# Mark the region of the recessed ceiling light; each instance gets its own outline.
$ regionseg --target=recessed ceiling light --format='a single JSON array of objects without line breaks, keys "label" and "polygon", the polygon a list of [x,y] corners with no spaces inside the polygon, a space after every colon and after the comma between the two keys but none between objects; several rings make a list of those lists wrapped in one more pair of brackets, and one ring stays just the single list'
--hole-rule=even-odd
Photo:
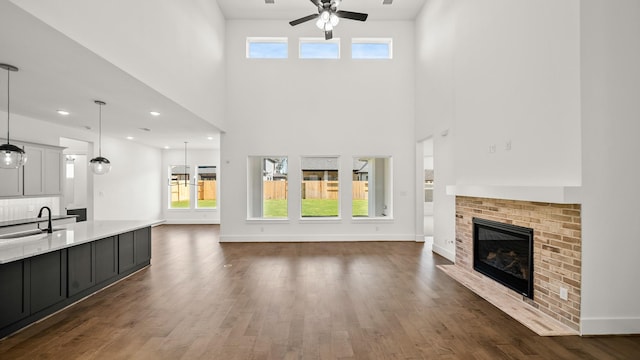
[{"label": "recessed ceiling light", "polygon": [[150,132],[152,130],[149,128],[139,128],[139,130],[146,131],[146,132]]},{"label": "recessed ceiling light", "polygon": [[165,144],[164,149],[170,149],[170,147],[166,145]]},{"label": "recessed ceiling light", "polygon": [[156,111],[152,111],[151,110],[150,115],[155,116],[159,116],[160,114],[160,113]]},{"label": "recessed ceiling light", "polygon": [[56,112],[60,115],[66,116],[70,114],[68,111],[60,109],[59,108]]},{"label": "recessed ceiling light", "polygon": [[206,138],[209,140],[213,140],[213,137],[210,136]]},{"label": "recessed ceiling light", "polygon": [[126,139],[128,140],[132,140],[135,138],[131,136],[127,136]]}]

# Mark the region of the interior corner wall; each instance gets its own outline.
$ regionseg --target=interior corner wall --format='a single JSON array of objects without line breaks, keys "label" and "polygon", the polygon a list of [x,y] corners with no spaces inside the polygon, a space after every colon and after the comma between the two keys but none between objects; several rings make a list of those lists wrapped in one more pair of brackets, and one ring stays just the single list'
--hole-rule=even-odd
[{"label": "interior corner wall", "polygon": [[638,183],[640,172],[637,166],[640,143],[637,138],[640,133],[640,102],[638,98],[640,89],[640,2],[633,0],[582,0],[581,5],[582,101],[583,201],[582,207],[583,239],[582,310],[581,332],[586,335],[607,334],[640,334],[640,288],[638,284],[638,257],[640,253],[640,237],[636,225],[639,214],[637,204],[640,194]]},{"label": "interior corner wall", "polygon": [[[217,208],[213,209],[168,209],[169,195],[168,181],[169,167],[172,165],[184,165],[185,159],[185,155],[184,150],[173,149],[171,150],[162,150],[162,165],[160,171],[162,179],[161,189],[162,197],[161,205],[163,218],[167,224],[220,224],[220,213],[221,207],[219,199],[220,188],[217,189]],[[218,185],[221,176],[224,176],[220,172],[220,154],[219,150],[188,149],[187,154],[187,161],[193,175],[193,170],[198,166],[216,166]]]},{"label": "interior corner wall", "polygon": [[564,1],[454,0],[433,0],[426,3],[416,21],[416,97],[416,134],[421,137],[434,135],[434,249],[447,257],[455,251],[455,199],[444,192],[446,185],[464,184],[506,186],[577,186],[581,184],[580,41],[579,0]]},{"label": "interior corner wall", "polygon": [[[433,251],[452,261],[455,261],[455,197],[446,194],[446,186],[455,183],[454,139],[455,135],[454,60],[455,30],[457,5],[455,1],[435,0],[426,3],[416,20],[416,118],[415,131],[417,140],[432,136],[433,142],[434,179],[433,200],[433,219],[434,223],[433,244]],[[424,174],[420,174],[421,182],[424,182]],[[422,200],[418,206],[424,207]]]},{"label": "interior corner wall", "polygon": [[[323,34],[311,23],[293,27],[282,21],[228,20],[227,24],[228,114],[227,130],[221,137],[222,194],[221,241],[306,241],[415,240],[415,182],[414,99],[414,27],[412,21],[366,22],[341,21],[333,35],[341,40],[341,58],[337,60],[298,59],[298,38],[303,37],[322,38]],[[285,221],[247,221],[247,158],[251,156],[288,156],[289,176],[288,186],[289,202],[289,219]],[[354,156],[392,157],[393,179],[393,220],[351,219],[351,176]],[[301,156],[340,156],[340,204],[341,218],[327,221],[300,219]],[[253,36],[289,37],[289,59],[246,59],[246,38]],[[393,60],[352,60],[350,46],[353,37],[393,37]]]},{"label": "interior corner wall", "polygon": [[140,0],[136,1],[114,0],[102,2],[79,0],[41,1],[33,0],[10,0],[15,4],[162,94],[220,129],[224,129],[225,70],[224,55],[225,20],[215,0],[196,0],[185,2],[166,0]]}]

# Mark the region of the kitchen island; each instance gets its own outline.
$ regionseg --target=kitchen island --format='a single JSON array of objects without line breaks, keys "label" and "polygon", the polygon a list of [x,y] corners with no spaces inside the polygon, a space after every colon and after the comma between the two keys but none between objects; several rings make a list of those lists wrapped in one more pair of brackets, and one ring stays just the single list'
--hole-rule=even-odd
[{"label": "kitchen island", "polygon": [[4,337],[134,273],[150,264],[151,256],[151,227],[159,221],[88,221],[53,227],[54,232],[23,236],[0,236],[0,338]]}]

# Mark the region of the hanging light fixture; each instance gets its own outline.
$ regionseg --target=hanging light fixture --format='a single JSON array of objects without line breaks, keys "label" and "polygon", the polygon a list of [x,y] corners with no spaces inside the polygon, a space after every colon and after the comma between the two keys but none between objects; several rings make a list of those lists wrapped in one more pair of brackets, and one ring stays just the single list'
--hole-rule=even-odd
[{"label": "hanging light fixture", "polygon": [[94,158],[90,160],[90,167],[94,174],[98,175],[102,175],[107,173],[111,170],[111,165],[110,161],[102,156],[101,151],[101,131],[102,127],[101,112],[102,106],[106,105],[106,103],[100,100],[96,100],[93,102],[99,105],[99,156]]},{"label": "hanging light fixture", "polygon": [[0,168],[5,169],[16,169],[25,164],[27,160],[27,156],[23,149],[10,144],[10,72],[16,72],[20,69],[14,66],[6,64],[0,64],[0,68],[7,70],[7,143],[0,146]]}]

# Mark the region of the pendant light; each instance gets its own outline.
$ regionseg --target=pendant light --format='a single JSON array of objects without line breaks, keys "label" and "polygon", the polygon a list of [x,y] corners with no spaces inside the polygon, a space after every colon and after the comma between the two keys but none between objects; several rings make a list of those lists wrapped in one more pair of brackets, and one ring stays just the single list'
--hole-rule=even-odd
[{"label": "pendant light", "polygon": [[6,64],[0,64],[0,68],[7,70],[7,143],[0,146],[0,168],[5,169],[16,169],[25,164],[27,160],[27,156],[23,149],[10,144],[10,72],[16,72],[20,69],[14,66]]},{"label": "pendant light", "polygon": [[107,173],[111,170],[111,165],[110,161],[102,156],[101,151],[101,131],[102,127],[101,112],[102,106],[106,105],[106,103],[100,100],[96,100],[93,102],[99,106],[99,156],[90,160],[90,167],[94,174],[98,175],[102,175]]}]

